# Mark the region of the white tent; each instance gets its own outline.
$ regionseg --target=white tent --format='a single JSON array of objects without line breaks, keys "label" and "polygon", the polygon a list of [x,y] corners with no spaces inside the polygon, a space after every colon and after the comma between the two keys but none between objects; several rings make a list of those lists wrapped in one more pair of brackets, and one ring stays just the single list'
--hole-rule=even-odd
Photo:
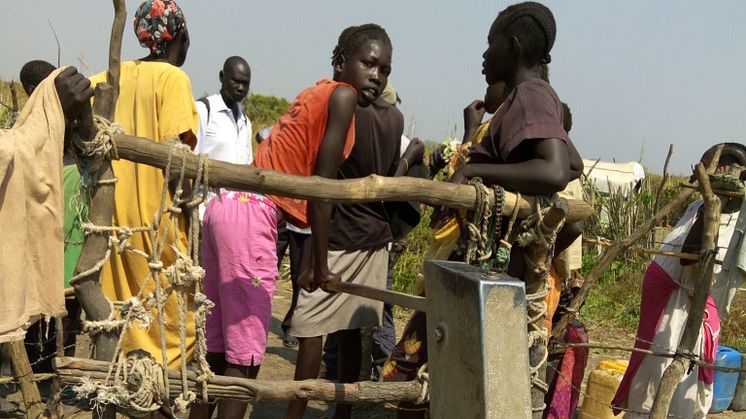
[{"label": "white tent", "polygon": [[608,194],[612,191],[626,195],[637,192],[645,175],[643,166],[637,162],[617,163],[600,161],[596,160],[583,159],[584,167],[584,174],[593,185],[598,192]]}]

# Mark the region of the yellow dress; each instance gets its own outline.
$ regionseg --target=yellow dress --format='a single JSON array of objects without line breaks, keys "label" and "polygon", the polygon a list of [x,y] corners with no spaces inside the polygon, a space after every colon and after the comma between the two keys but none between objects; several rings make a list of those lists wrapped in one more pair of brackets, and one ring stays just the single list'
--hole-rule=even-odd
[{"label": "yellow dress", "polygon": [[[128,61],[121,64],[120,89],[114,120],[122,125],[125,133],[162,142],[173,141],[180,134],[188,131],[197,132],[198,118],[189,78],[181,69],[168,63],[158,62]],[[164,177],[161,169],[124,160],[112,161],[114,173],[119,180],[116,185],[113,225],[134,227],[152,224],[155,212],[159,209]],[[149,281],[142,295],[147,296],[154,288],[154,281],[149,278],[149,267],[146,259],[131,252],[118,253],[112,252],[110,261],[103,267],[101,281],[103,292],[113,301],[124,301],[138,294],[143,284]],[[123,353],[136,349],[145,350],[162,363],[162,355],[157,313],[153,311],[154,319],[149,330],[132,325],[128,330],[123,341]],[[179,347],[178,306],[173,296],[166,302],[164,319],[167,348],[168,367],[174,368],[181,364]],[[171,245],[176,244],[182,251],[186,251],[185,220],[179,215],[178,230],[169,229],[161,260],[165,268],[173,263],[176,257]],[[135,233],[129,241],[129,245],[151,254],[154,249],[148,234]],[[194,322],[190,314],[187,318],[187,362],[193,351],[195,340]],[[93,86],[107,79],[104,72],[91,77]],[[164,215],[161,224],[161,235],[171,223],[168,215]],[[164,289],[168,287],[167,279],[161,274],[161,279]]]}]

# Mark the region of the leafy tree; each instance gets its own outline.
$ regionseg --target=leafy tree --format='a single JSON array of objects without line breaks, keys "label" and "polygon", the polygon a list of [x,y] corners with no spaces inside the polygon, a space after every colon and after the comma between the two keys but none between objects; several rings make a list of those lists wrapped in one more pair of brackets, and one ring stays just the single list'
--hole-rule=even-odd
[{"label": "leafy tree", "polygon": [[284,98],[268,95],[256,94],[252,94],[244,100],[244,106],[248,116],[252,123],[252,125],[255,133],[266,127],[275,123],[283,113],[287,111],[290,103]]}]

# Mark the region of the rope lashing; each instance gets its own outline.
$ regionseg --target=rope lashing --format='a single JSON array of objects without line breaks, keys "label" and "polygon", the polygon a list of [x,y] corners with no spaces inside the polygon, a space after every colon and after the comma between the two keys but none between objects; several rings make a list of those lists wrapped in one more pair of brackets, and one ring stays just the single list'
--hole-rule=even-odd
[{"label": "rope lashing", "polygon": [[429,374],[428,370],[427,363],[425,363],[418,369],[417,376],[417,380],[422,384],[421,393],[417,400],[415,401],[415,405],[421,405],[429,403],[430,399],[429,386]]},{"label": "rope lashing", "polygon": [[94,384],[89,378],[83,378],[82,384],[73,388],[76,394],[82,398],[91,398],[95,406],[113,404],[127,411],[130,416],[144,416],[159,409],[165,400],[165,391],[167,387],[163,379],[163,370],[153,357],[143,351],[136,350],[129,353],[127,357],[120,356],[118,371],[111,384]]},{"label": "rope lashing", "polygon": [[124,133],[121,125],[112,122],[100,116],[94,115],[93,119],[97,131],[95,136],[92,140],[84,141],[80,137],[74,138],[74,145],[78,149],[81,160],[80,165],[82,176],[82,181],[84,186],[95,185],[101,183],[111,183],[116,182],[116,178],[105,182],[98,179],[100,168],[102,167],[104,160],[118,160],[119,156],[115,141],[113,139],[116,135]]}]

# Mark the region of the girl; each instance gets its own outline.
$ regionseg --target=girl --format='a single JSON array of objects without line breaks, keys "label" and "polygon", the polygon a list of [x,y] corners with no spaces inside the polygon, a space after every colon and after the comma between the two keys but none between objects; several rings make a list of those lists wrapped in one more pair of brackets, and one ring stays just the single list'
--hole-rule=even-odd
[{"label": "girl", "polygon": [[[207,207],[203,227],[203,256],[206,273],[205,292],[216,305],[208,319],[207,332],[209,359],[213,371],[223,375],[253,378],[257,376],[264,354],[271,315],[271,303],[278,274],[276,248],[278,218],[282,216],[298,228],[312,226],[312,271],[298,281],[305,290],[313,291],[328,281],[338,281],[340,276],[328,270],[327,252],[332,204],[271,195],[264,196],[251,193],[222,190],[220,199],[213,199]],[[386,34],[378,25],[363,25],[345,29],[334,52],[332,80],[324,79],[302,91],[273,128],[269,137],[259,145],[254,163],[256,167],[296,175],[335,178],[340,165],[348,156],[354,143],[354,114],[356,106],[367,106],[379,96],[386,84],[391,62],[391,44],[369,34]],[[296,379],[315,378],[318,373],[321,344],[320,339],[300,339]],[[220,401],[220,417],[243,417],[247,405],[239,402]],[[296,418],[302,415],[306,402],[296,402],[290,406]],[[203,408],[196,417],[206,417],[207,411]]]},{"label": "girl", "polygon": [[[561,102],[551,86],[542,79],[542,73],[550,60],[550,52],[555,40],[556,30],[554,17],[549,9],[539,3],[527,2],[510,6],[501,12],[492,24],[488,36],[488,47],[483,56],[483,73],[488,84],[504,83],[506,95],[504,101],[492,118],[487,136],[470,148],[469,162],[456,170],[451,178],[451,182],[462,183],[473,177],[481,177],[485,185],[499,184],[508,190],[530,195],[552,194],[564,189],[569,180],[579,177],[582,162],[563,127],[563,114]],[[427,361],[426,323],[424,313],[415,313],[383,371],[384,381],[402,381],[414,379],[420,366]],[[522,255],[516,254],[519,248],[515,246],[508,271],[511,276],[522,278]],[[420,406],[403,405],[398,417],[423,417],[425,408]]]},{"label": "girl", "polygon": [[[698,267],[691,261],[658,254],[653,260],[645,273],[642,286],[640,319],[637,332],[636,348],[659,350],[678,347],[682,337],[691,305],[692,282]],[[612,404],[618,414],[622,406],[637,411],[649,412],[651,408],[663,374],[672,359],[633,353],[626,371]],[[674,417],[705,418],[713,400],[713,385],[714,371],[694,366],[678,385],[669,408],[669,415]],[[728,301],[721,298],[717,282],[722,266],[715,263],[712,281],[715,285],[706,303],[704,316],[694,353],[706,362],[713,363],[717,351],[720,326],[719,313],[723,313]],[[684,215],[665,239],[662,250],[699,254],[703,233],[703,200],[698,200],[691,204]],[[721,210],[720,226],[717,238],[717,260],[723,261],[736,227],[739,214],[740,203],[733,208],[724,201]],[[736,174],[746,166],[746,149],[741,143],[726,143],[718,162],[717,173],[729,174],[733,168]],[[713,146],[702,156],[701,161],[708,167],[717,146]],[[644,418],[649,414],[627,412],[624,418]]]}]

